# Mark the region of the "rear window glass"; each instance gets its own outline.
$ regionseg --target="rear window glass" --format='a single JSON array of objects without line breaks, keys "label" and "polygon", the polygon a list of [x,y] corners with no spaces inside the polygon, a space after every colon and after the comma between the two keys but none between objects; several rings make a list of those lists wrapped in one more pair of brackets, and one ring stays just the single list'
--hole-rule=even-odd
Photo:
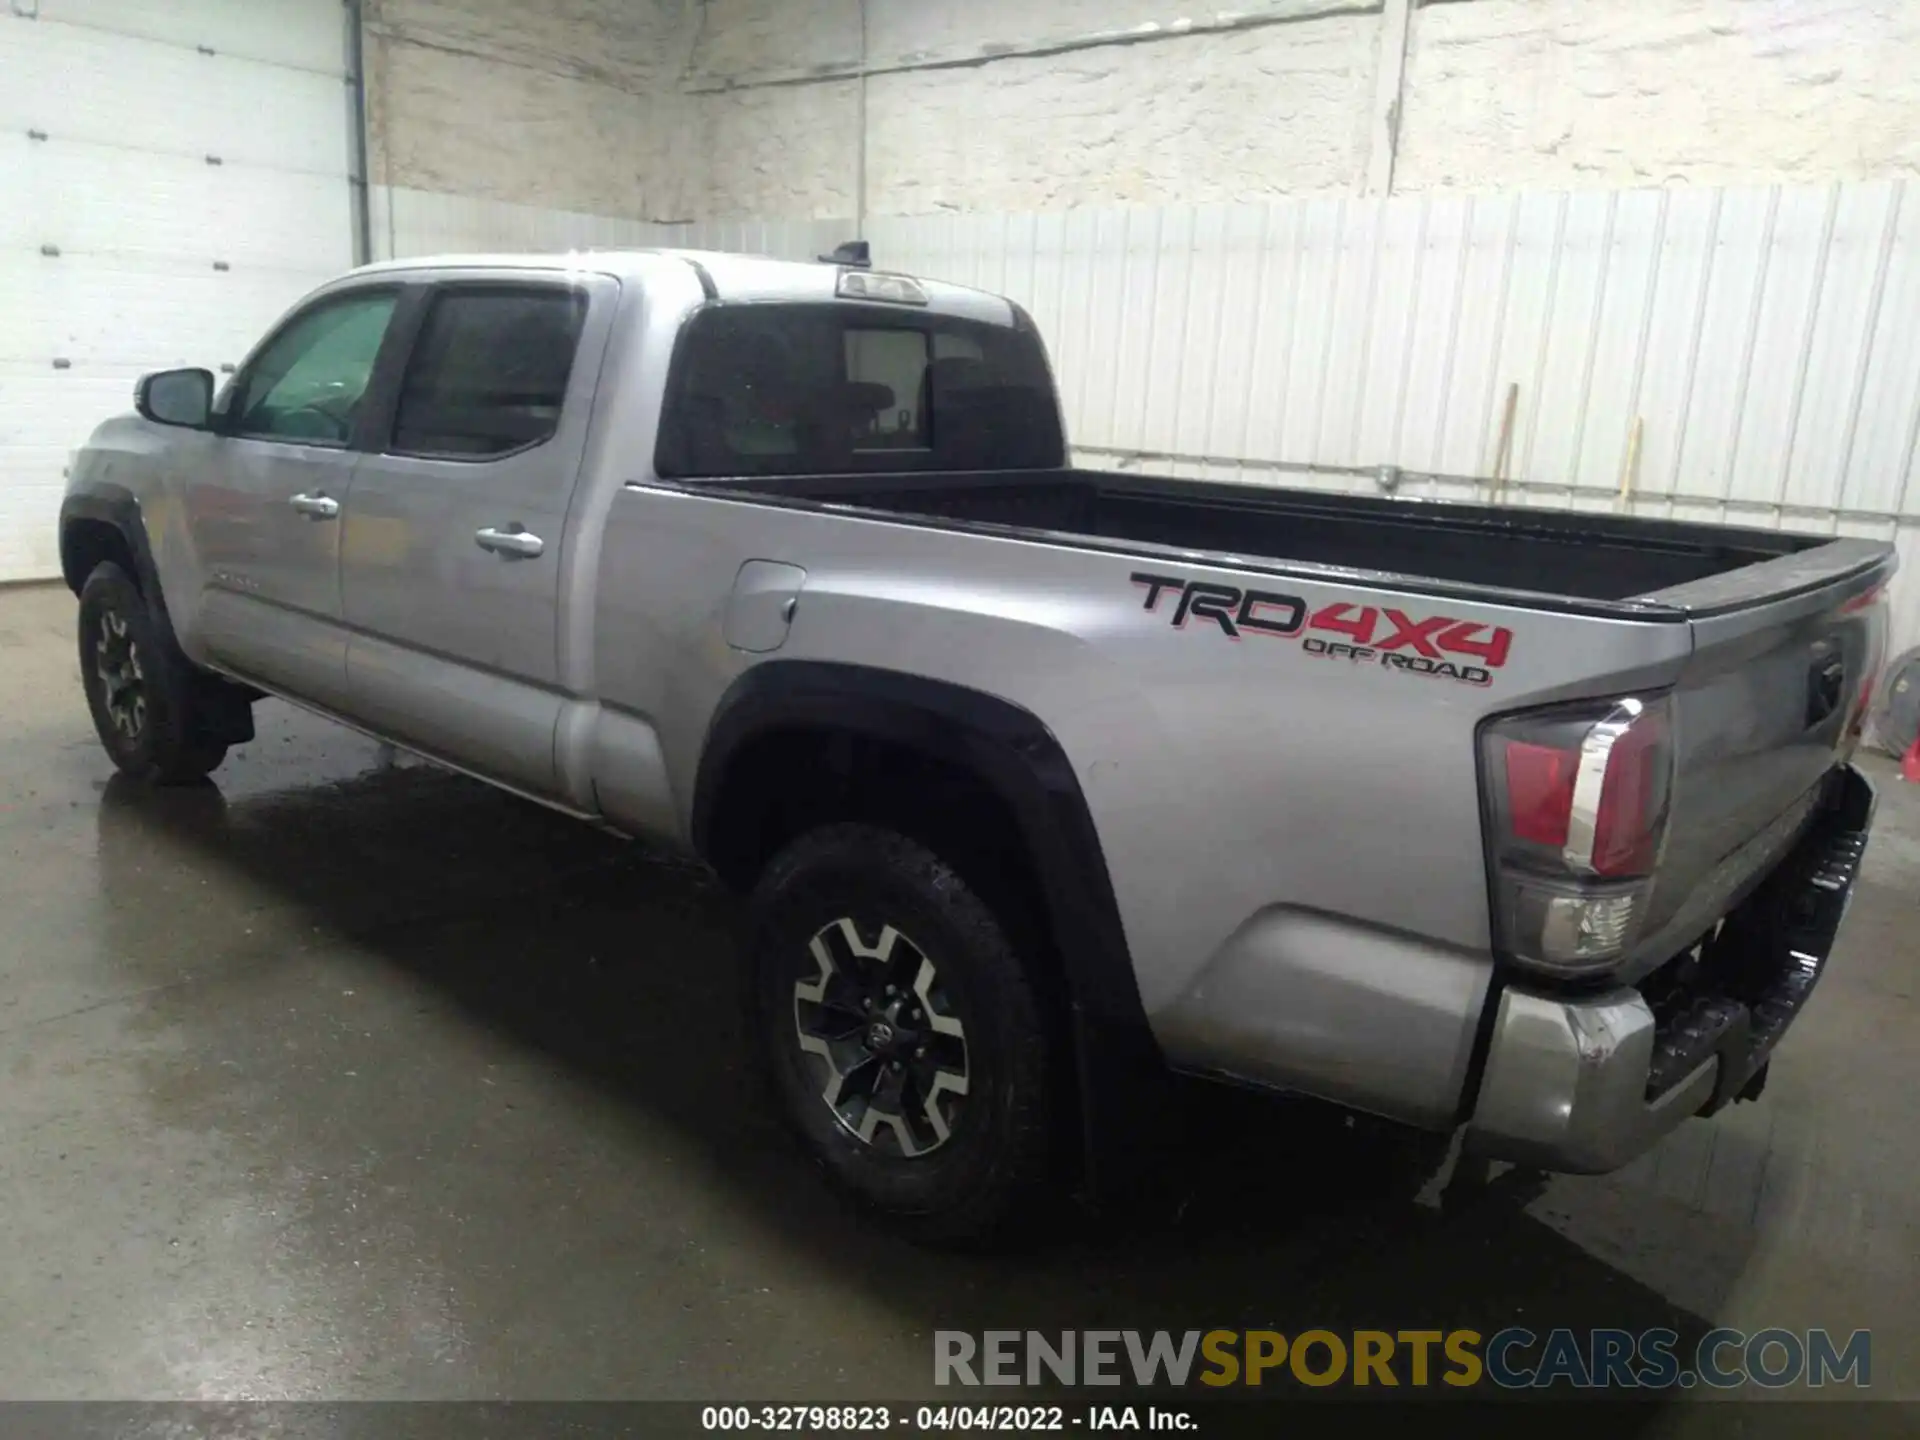
[{"label": "rear window glass", "polygon": [[875,306],[831,305],[721,304],[702,309],[688,324],[676,345],[655,468],[663,478],[716,478],[912,469],[1052,468],[1063,463],[1063,443],[1045,354],[1033,332],[922,313],[905,316]]},{"label": "rear window glass", "polygon": [[483,458],[511,453],[548,439],[556,432],[585,312],[585,295],[563,289],[447,289],[435,298],[409,362],[398,403],[392,451],[407,455]]}]

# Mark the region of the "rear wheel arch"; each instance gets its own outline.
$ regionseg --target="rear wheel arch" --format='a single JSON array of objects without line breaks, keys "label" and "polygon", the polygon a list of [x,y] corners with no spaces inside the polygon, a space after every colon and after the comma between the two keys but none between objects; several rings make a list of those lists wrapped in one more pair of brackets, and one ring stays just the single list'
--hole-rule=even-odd
[{"label": "rear wheel arch", "polygon": [[[1020,848],[1017,857],[1035,880],[1051,937],[1075,985],[1124,990],[1140,1010],[1119,915],[1092,818],[1065,750],[1037,716],[1009,702],[959,685],[867,667],[808,661],[769,661],[744,673],[724,696],[711,725],[696,779],[691,828],[694,846],[732,885],[749,886],[760,867],[803,826],[843,819],[883,819],[929,844],[941,838],[954,808],[1005,827]],[[857,813],[833,812],[848,803]]]},{"label": "rear wheel arch", "polygon": [[895,828],[937,853],[1016,925],[1031,924],[1028,949],[1045,973],[1037,977],[1070,1038],[1077,1104],[1091,1188],[1103,1189],[1102,1171],[1118,1179],[1150,1147],[1148,1107],[1159,1108],[1165,1067],[1145,1016],[1101,844],[1074,769],[1059,742],[1036,715],[1004,700],[963,686],[867,667],[823,662],[772,660],[751,668],[733,684],[716,710],[698,768],[691,819],[693,846],[731,885],[744,890],[780,848],[810,828],[849,820]]}]

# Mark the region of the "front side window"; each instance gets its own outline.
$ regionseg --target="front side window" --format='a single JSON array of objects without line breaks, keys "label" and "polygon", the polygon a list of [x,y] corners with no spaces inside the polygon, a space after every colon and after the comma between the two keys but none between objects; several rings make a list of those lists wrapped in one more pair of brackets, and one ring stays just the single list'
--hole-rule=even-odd
[{"label": "front side window", "polygon": [[897,315],[874,306],[748,303],[711,305],[690,320],[675,347],[655,467],[662,478],[720,478],[917,469],[1041,469],[1061,465],[1064,448],[1050,375],[1039,340],[1028,330],[933,314]]},{"label": "front side window", "polygon": [[402,455],[483,459],[522,450],[550,438],[557,430],[586,308],[585,295],[561,288],[448,290],[435,297],[410,359],[399,398],[391,450]]},{"label": "front side window", "polygon": [[234,407],[234,432],[244,436],[326,445],[344,445],[352,435],[358,407],[366,390],[398,297],[392,293],[354,295],[320,305],[296,318],[271,341],[247,373]]}]

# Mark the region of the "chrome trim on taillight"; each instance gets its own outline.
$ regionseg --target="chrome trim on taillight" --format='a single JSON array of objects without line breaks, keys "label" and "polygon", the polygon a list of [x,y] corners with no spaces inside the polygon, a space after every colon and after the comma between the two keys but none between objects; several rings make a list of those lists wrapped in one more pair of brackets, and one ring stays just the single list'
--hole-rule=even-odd
[{"label": "chrome trim on taillight", "polygon": [[1612,750],[1647,709],[1638,698],[1622,698],[1609,716],[1593,725],[1581,745],[1563,855],[1569,867],[1586,875],[1598,874],[1593,861],[1600,811]]}]

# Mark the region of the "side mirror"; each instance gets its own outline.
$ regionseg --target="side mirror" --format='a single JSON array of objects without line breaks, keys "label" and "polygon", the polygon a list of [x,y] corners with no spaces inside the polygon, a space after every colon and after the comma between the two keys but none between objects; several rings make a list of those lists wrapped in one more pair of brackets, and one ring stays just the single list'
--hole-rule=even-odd
[{"label": "side mirror", "polygon": [[136,411],[144,418],[159,424],[204,430],[209,425],[215,379],[209,370],[194,368],[186,368],[158,372],[142,377],[136,386],[135,397]]}]

